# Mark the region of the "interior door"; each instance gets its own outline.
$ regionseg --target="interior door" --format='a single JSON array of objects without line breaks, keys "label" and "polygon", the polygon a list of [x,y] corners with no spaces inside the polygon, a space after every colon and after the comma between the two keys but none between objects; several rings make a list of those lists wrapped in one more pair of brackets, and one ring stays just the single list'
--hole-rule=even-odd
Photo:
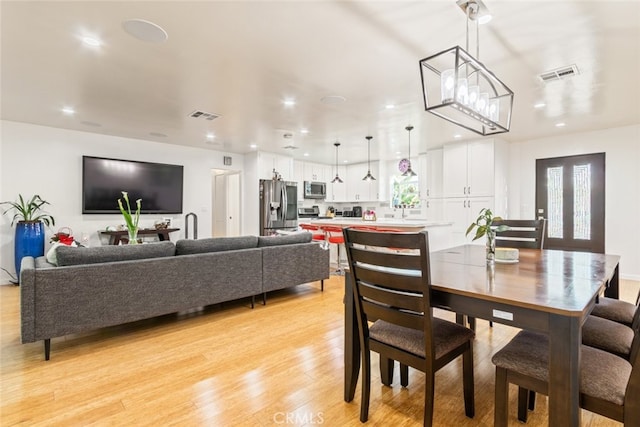
[{"label": "interior door", "polygon": [[605,245],[605,153],[597,153],[583,155],[536,160],[536,218],[547,218],[545,248],[604,253]]}]

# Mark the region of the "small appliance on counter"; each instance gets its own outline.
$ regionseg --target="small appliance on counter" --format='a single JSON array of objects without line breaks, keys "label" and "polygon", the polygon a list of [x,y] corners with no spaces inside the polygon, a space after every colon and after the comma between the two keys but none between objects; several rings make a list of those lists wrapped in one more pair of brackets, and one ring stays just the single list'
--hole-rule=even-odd
[{"label": "small appliance on counter", "polygon": [[[329,219],[334,217],[329,214],[329,209],[326,216],[320,216],[319,206],[315,205],[310,208],[302,207],[298,208],[298,218],[303,219],[307,218],[316,219]],[[329,208],[332,209],[334,208]]]},{"label": "small appliance on counter", "polygon": [[360,206],[353,206],[352,210],[353,214],[352,216],[355,217],[362,217],[362,207]]},{"label": "small appliance on counter", "polygon": [[342,214],[343,217],[354,217],[354,211],[352,210],[343,209]]}]

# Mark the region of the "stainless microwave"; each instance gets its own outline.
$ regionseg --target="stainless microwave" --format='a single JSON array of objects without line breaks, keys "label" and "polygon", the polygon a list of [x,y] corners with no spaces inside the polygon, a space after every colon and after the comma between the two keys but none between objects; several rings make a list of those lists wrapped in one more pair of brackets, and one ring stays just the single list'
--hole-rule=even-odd
[{"label": "stainless microwave", "polygon": [[304,199],[326,199],[326,183],[324,182],[304,181]]}]

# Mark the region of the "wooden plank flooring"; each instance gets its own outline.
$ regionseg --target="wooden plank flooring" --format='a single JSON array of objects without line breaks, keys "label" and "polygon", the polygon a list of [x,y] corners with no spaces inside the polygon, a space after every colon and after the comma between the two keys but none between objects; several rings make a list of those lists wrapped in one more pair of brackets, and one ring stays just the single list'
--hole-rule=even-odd
[{"label": "wooden plank flooring", "polygon": [[[270,294],[266,305],[250,310],[248,299],[178,315],[170,315],[87,333],[52,339],[52,360],[44,362],[42,342],[21,345],[19,327],[19,287],[0,285],[0,402],[0,426],[58,426],[87,425],[110,426],[165,425],[188,426],[250,426],[295,425],[359,426],[360,386],[352,403],[343,402],[343,277],[332,276],[321,293],[318,282]],[[479,320],[475,349],[476,417],[470,420],[464,416],[460,362],[450,364],[436,374],[436,397],[434,421],[435,426],[493,426],[493,386],[494,369],[490,357],[516,333],[515,329],[501,325],[489,329],[488,322]],[[423,374],[411,369],[409,388],[400,387],[398,371],[392,388],[381,385],[374,354],[369,426],[414,426],[422,424]],[[528,426],[547,426],[546,398],[540,396],[536,410],[530,416]],[[597,427],[621,425],[583,410],[583,426]],[[631,300],[640,286],[638,282],[622,281],[622,299]],[[511,387],[510,423],[516,426],[516,389]],[[451,313],[437,311],[438,316],[453,319]]]}]

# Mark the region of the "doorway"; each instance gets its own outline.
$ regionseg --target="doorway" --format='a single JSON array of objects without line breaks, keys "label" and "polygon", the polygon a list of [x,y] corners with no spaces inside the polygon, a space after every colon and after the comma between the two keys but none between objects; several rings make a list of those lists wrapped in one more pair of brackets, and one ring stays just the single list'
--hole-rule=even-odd
[{"label": "doorway", "polygon": [[213,204],[212,208],[213,216],[212,221],[213,237],[232,237],[240,235],[240,171],[212,170],[213,178]]},{"label": "doorway", "polygon": [[603,253],[605,249],[605,153],[589,154],[536,160],[536,217],[547,219],[545,242],[544,248],[553,249]]}]

